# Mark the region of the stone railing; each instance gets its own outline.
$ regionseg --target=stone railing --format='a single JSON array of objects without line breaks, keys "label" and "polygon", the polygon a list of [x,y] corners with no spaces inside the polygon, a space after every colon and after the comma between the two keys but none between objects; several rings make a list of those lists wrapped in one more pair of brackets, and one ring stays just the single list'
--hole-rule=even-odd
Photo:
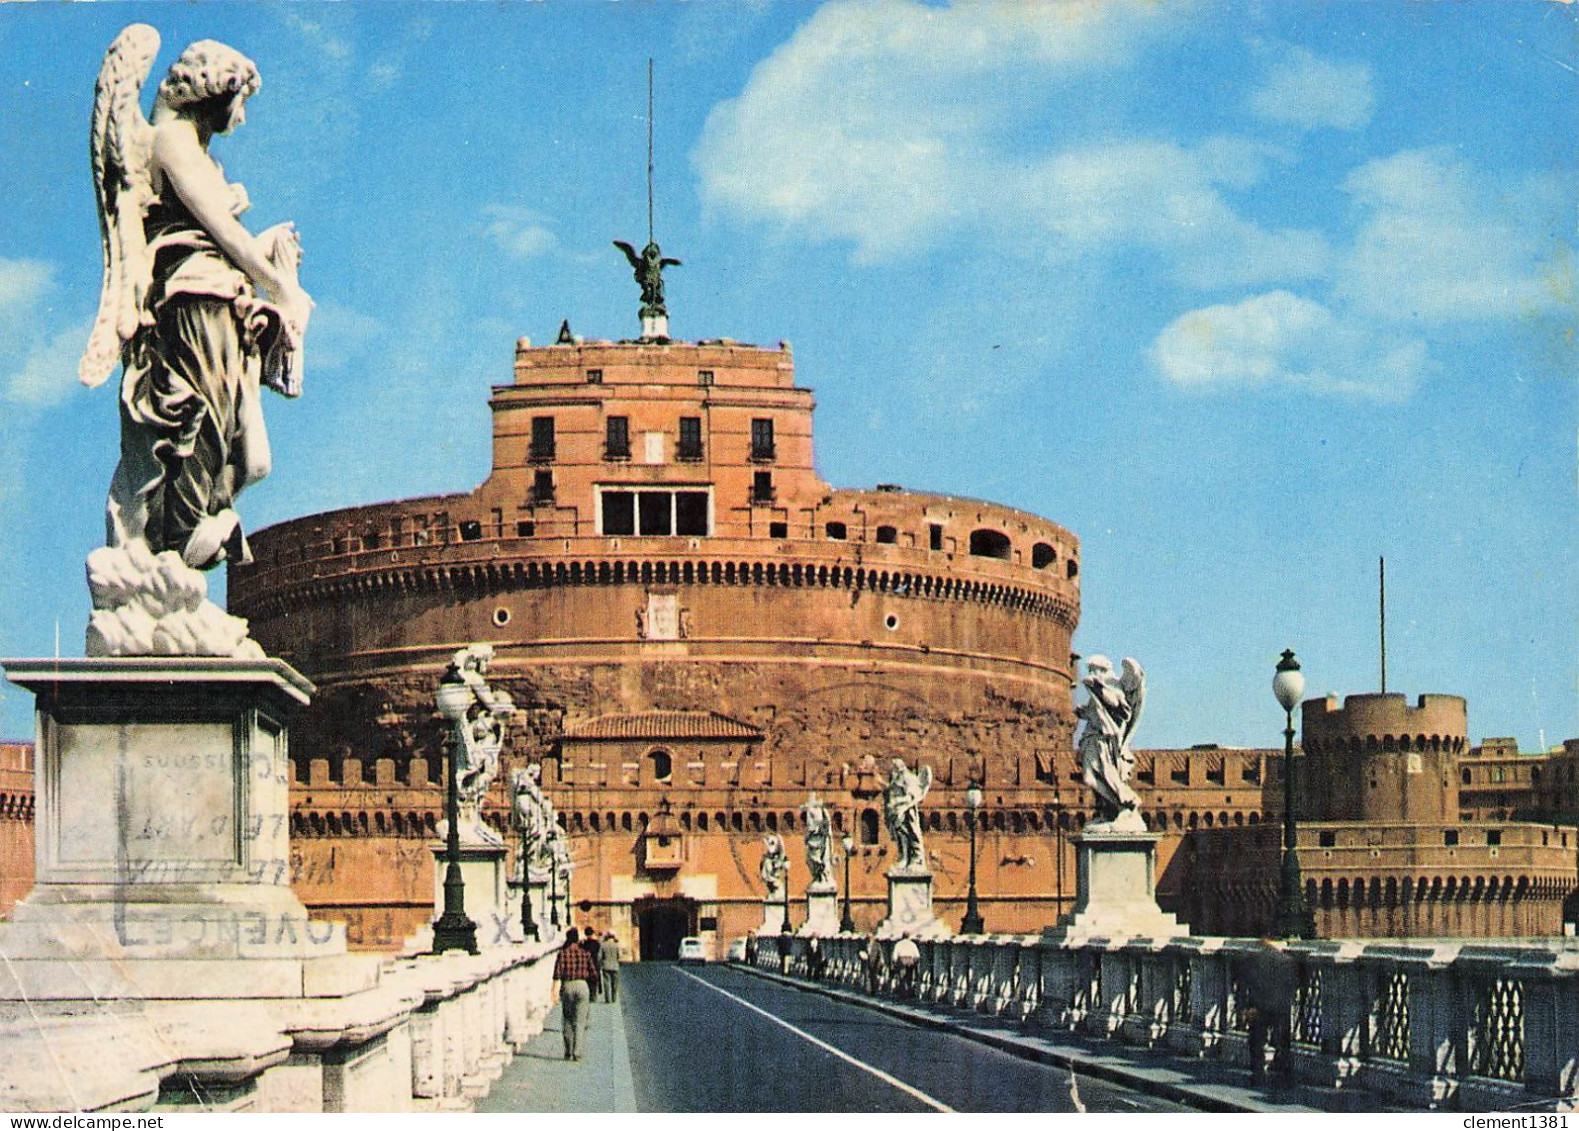
[{"label": "stone railing", "polygon": [[[1296,985],[1290,1019],[1292,1069],[1299,1079],[1311,1083],[1371,1091],[1420,1108],[1495,1110],[1579,1100],[1579,942],[1369,941],[1299,941],[1289,946]],[[1126,1044],[1250,1065],[1250,1047],[1240,977],[1261,946],[1256,940],[1198,937],[1171,939],[1086,939],[1077,945],[1034,936],[980,936],[918,942],[921,963],[910,973],[892,962],[893,942],[843,935],[818,939],[794,938],[786,972],[874,995],[969,1010],[1048,1030],[1074,1031]],[[783,970],[778,938],[763,938],[756,947],[757,966]]]}]

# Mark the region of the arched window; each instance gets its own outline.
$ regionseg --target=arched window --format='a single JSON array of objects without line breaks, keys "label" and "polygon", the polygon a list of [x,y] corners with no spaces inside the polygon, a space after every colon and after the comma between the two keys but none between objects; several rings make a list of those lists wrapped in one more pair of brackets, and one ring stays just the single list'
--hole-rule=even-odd
[{"label": "arched window", "polygon": [[668,751],[661,749],[655,749],[649,753],[648,757],[651,767],[653,780],[660,782],[670,782],[672,775],[672,758]]},{"label": "arched window", "polygon": [[867,809],[862,812],[860,820],[860,843],[864,845],[876,845],[879,841],[879,831],[880,823],[878,814],[875,809]]},{"label": "arched window", "polygon": [[1032,550],[1032,567],[1038,569],[1043,569],[1054,563],[1056,559],[1056,553],[1053,547],[1046,543],[1036,543]]},{"label": "arched window", "polygon": [[987,529],[979,529],[972,532],[969,539],[969,555],[994,558],[1007,561],[1011,559],[1011,544],[1008,536],[998,531]]}]

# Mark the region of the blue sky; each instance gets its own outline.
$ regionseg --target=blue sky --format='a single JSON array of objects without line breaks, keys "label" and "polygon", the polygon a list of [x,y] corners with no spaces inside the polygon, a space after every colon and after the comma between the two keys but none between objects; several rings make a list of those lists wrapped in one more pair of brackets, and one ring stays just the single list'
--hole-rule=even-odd
[{"label": "blue sky", "polygon": [[[1390,689],[1466,695],[1472,737],[1516,734],[1527,750],[1579,734],[1574,263],[1579,12],[1546,1],[935,5],[907,3],[550,3],[0,5],[0,656],[50,653],[79,654],[88,603],[80,563],[102,537],[101,504],[116,455],[116,394],[79,387],[74,371],[97,300],[100,254],[86,144],[92,85],[103,50],[125,23],[150,21],[165,41],[156,76],[190,40],[217,37],[255,58],[264,78],[245,126],[213,151],[253,198],[252,229],[294,219],[305,243],[304,282],[317,301],[304,398],[268,404],[276,473],[241,500],[250,527],[343,505],[474,486],[489,469],[488,386],[508,381],[514,339],[550,340],[563,317],[588,338],[634,336],[638,296],[612,240],[645,238],[645,71],[656,56],[658,240],[685,263],[666,280],[674,335],[793,343],[799,381],[818,393],[818,469],[837,486],[885,482],[1001,501],[1063,523],[1083,540],[1081,652],[1137,656],[1151,677],[1140,745],[1276,745],[1282,724],[1269,684],[1281,648],[1298,650],[1313,694],[1377,689],[1376,558],[1388,558]],[[30,704],[13,688],[0,697],[0,735],[27,734]]]}]

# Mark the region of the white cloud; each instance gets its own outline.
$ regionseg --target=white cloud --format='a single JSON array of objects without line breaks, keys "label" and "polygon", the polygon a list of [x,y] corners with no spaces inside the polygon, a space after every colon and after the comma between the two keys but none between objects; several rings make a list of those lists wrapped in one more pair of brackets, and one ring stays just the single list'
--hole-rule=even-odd
[{"label": "white cloud", "polygon": [[0,256],[0,320],[14,317],[38,302],[51,285],[53,276],[53,266],[45,262],[29,259],[10,259]]},{"label": "white cloud", "polygon": [[541,215],[528,208],[510,205],[493,204],[485,207],[484,211],[489,220],[484,230],[505,252],[520,258],[534,258],[551,252],[557,245],[557,237],[544,223]]},{"label": "white cloud", "polygon": [[0,378],[0,400],[35,408],[46,408],[60,403],[81,387],[77,379],[78,362],[88,339],[92,323],[85,322],[67,328],[40,342],[27,352],[17,368]]},{"label": "white cloud", "polygon": [[1284,52],[1259,89],[1250,96],[1248,104],[1251,111],[1263,119],[1296,125],[1307,130],[1325,127],[1349,130],[1359,129],[1370,122],[1374,103],[1369,66],[1363,63],[1347,63],[1322,58],[1302,48],[1292,47]]},{"label": "white cloud", "polygon": [[1572,223],[1553,177],[1529,177],[1501,183],[1457,159],[1445,148],[1406,151],[1362,165],[1343,182],[1363,218],[1352,249],[1342,267],[1338,287],[1339,294],[1378,319],[1420,319],[1434,323],[1527,317],[1548,311],[1558,304],[1560,275],[1552,262],[1568,249],[1566,229],[1558,235],[1554,225]]},{"label": "white cloud", "polygon": [[1044,97],[1047,86],[1093,67],[1113,67],[1179,12],[1146,2],[993,3],[934,7],[902,0],[827,4],[754,71],[740,96],[713,108],[693,156],[707,208],[823,238],[850,240],[859,258],[873,260],[934,237],[952,224],[993,212],[1002,202],[1001,183],[1015,167],[991,150],[989,138],[1022,109],[1002,89],[1007,80]]},{"label": "white cloud", "polygon": [[1193,150],[1168,142],[1121,142],[1061,153],[1020,179],[1005,196],[1001,216],[1017,201],[1036,208],[1035,219],[1071,254],[1121,247],[1168,253],[1166,263],[1176,277],[1193,286],[1255,285],[1269,281],[1309,278],[1326,270],[1328,255],[1325,240],[1316,232],[1296,230],[1268,231],[1238,216],[1217,186],[1247,187],[1258,182],[1275,151],[1230,139],[1212,139]]},{"label": "white cloud", "polygon": [[1282,385],[1322,393],[1395,401],[1407,398],[1431,365],[1423,342],[1386,335],[1354,318],[1341,318],[1321,304],[1280,289],[1232,304],[1211,305],[1179,316],[1160,333],[1150,352],[1152,364],[1164,378],[1183,388],[1201,391]]}]

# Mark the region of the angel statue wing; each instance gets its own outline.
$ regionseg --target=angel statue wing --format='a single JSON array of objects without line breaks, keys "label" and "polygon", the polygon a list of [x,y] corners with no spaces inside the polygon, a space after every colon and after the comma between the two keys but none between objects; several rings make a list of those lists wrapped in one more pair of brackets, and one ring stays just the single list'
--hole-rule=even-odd
[{"label": "angel statue wing", "polygon": [[120,363],[122,348],[146,317],[145,300],[151,277],[143,226],[144,213],[153,196],[150,165],[153,130],[139,107],[140,92],[160,47],[158,31],[144,23],[125,27],[107,50],[97,79],[91,126],[91,155],[104,255],[104,269],[100,304],[87,347],[79,365],[79,379],[91,388],[101,385]]},{"label": "angel statue wing", "polygon": [[641,258],[632,244],[621,240],[615,240],[611,242],[624,253],[633,268],[639,268],[642,263]]},{"label": "angel statue wing", "polygon": [[1124,723],[1122,737],[1124,744],[1128,742],[1136,727],[1141,716],[1145,698],[1145,674],[1139,663],[1132,658],[1127,657],[1122,661],[1119,685],[1124,694],[1129,707],[1128,717]]},{"label": "angel statue wing", "polygon": [[925,797],[930,790],[933,780],[933,772],[930,765],[920,765],[917,771],[918,786],[919,790],[918,799]]}]

